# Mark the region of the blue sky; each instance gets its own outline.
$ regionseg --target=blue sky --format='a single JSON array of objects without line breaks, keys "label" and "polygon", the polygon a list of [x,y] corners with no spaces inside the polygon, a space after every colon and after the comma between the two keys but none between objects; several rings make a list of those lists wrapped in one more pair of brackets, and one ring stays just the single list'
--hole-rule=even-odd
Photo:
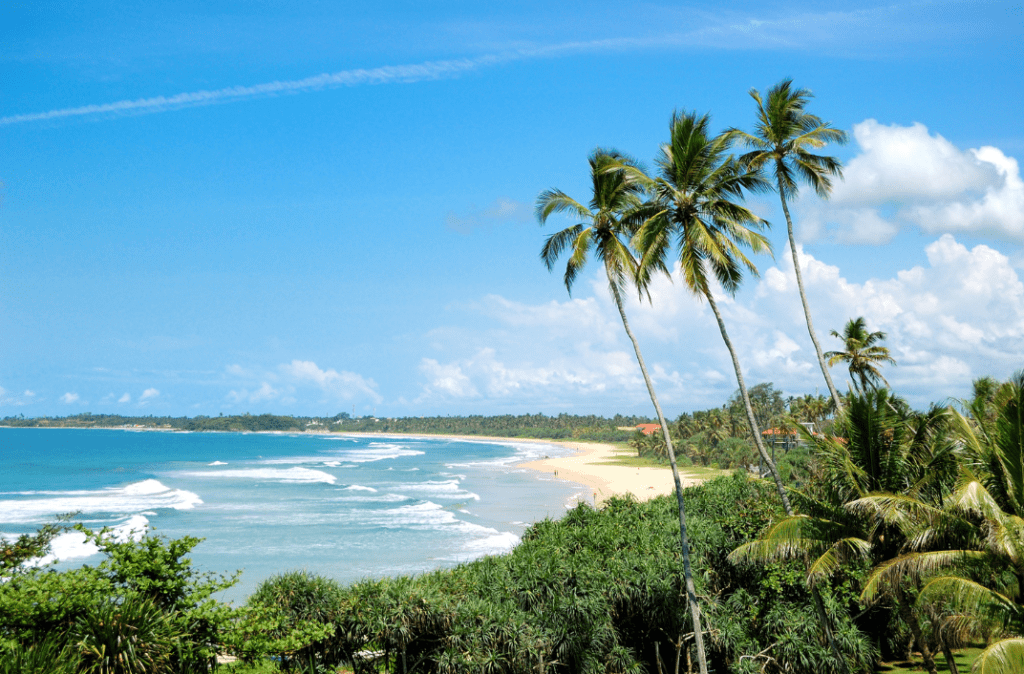
[{"label": "blue sky", "polygon": [[[1009,2],[807,3],[450,3],[186,2],[125,3],[6,3],[0,15],[0,415],[257,413],[418,415],[482,413],[650,413],[650,404],[596,264],[580,281],[571,296],[537,259],[544,236],[569,221],[537,225],[531,210],[538,193],[553,186],[587,200],[587,154],[599,145],[651,161],[676,108],[711,112],[716,127],[751,127],[755,107],[747,92],[789,77],[816,94],[809,110],[852,134],[850,145],[828,149],[847,163],[846,178],[828,203],[806,194],[793,207],[812,310],[825,349],[839,346],[827,333],[861,314],[873,330],[884,330],[899,365],[886,373],[895,388],[917,405],[967,394],[975,376],[1005,377],[1024,365],[1024,192],[1018,162],[1024,155],[1021,7]],[[770,381],[790,395],[824,390],[800,311],[780,208],[772,195],[747,202],[771,223],[775,257],[756,260],[763,274],[722,304],[749,383]],[[654,288],[653,304],[629,306],[668,415],[720,404],[736,389],[728,357],[708,310],[666,280]]]}]

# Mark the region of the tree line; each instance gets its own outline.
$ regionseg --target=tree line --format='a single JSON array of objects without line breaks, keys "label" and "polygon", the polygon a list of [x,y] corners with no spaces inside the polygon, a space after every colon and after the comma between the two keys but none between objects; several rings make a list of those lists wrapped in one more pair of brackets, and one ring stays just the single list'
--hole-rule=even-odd
[{"label": "tree line", "polygon": [[31,418],[8,416],[0,421],[0,425],[11,427],[110,428],[143,428],[194,431],[257,432],[264,431],[297,432],[361,432],[481,435],[551,439],[576,439],[600,441],[628,441],[632,428],[652,420],[648,417],[617,414],[613,416],[559,414],[550,416],[542,414],[445,416],[382,418],[368,416],[351,418],[346,412],[330,417],[285,416],[272,414],[186,417],[154,416],[132,416],[84,413],[62,417],[43,417]]}]

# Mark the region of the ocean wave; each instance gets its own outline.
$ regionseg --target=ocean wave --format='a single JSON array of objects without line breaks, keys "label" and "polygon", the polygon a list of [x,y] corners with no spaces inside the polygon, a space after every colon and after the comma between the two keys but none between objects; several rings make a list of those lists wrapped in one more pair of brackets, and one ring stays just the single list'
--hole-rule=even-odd
[{"label": "ocean wave", "polygon": [[405,446],[389,443],[371,443],[368,448],[345,450],[335,450],[331,452],[342,460],[354,463],[365,463],[426,454],[422,451],[411,449]]},{"label": "ocean wave", "polygon": [[203,503],[198,495],[190,491],[169,488],[154,478],[119,487],[113,487],[97,490],[23,492],[24,495],[43,497],[39,498],[0,500],[0,521],[7,523],[22,523],[43,522],[51,520],[55,514],[70,512],[120,514],[136,513],[164,509],[187,510]]},{"label": "ocean wave", "polygon": [[[68,561],[87,558],[99,553],[99,548],[87,540],[85,534],[78,531],[71,531],[57,536],[51,541],[50,552],[45,556],[25,562],[27,566],[34,567],[45,566],[58,561]],[[139,541],[144,537],[149,527],[149,520],[143,515],[134,515],[119,525],[109,528],[107,536],[112,540],[122,542],[129,540]]]},{"label": "ocean wave", "polygon": [[235,469],[208,471],[188,471],[176,473],[175,475],[204,478],[249,478],[259,480],[268,480],[286,483],[323,483],[332,484],[336,483],[336,477],[320,470],[298,467],[285,469],[265,468]]},{"label": "ocean wave", "polygon": [[428,481],[417,483],[403,483],[395,487],[404,492],[411,492],[424,495],[429,497],[442,498],[461,499],[480,500],[480,496],[472,492],[462,489],[459,480],[452,480],[444,481]]},{"label": "ocean wave", "polygon": [[516,534],[509,532],[496,532],[492,535],[469,541],[463,547],[464,551],[477,556],[494,555],[503,554],[509,552],[520,542],[520,538]]},{"label": "ocean wave", "polygon": [[378,490],[374,488],[354,484],[344,488],[345,490],[362,491],[377,492]]},{"label": "ocean wave", "polygon": [[227,465],[227,463],[225,462],[219,461],[215,461],[206,465],[213,466]]},{"label": "ocean wave", "polygon": [[379,513],[388,518],[381,524],[386,528],[403,528],[417,530],[434,530],[454,533],[468,539],[463,542],[460,551],[447,558],[457,561],[464,561],[486,555],[500,554],[511,550],[520,540],[516,534],[509,532],[501,532],[495,529],[458,519],[451,511],[436,503],[428,501],[423,503],[404,506]]},{"label": "ocean wave", "polygon": [[514,449],[514,454],[504,457],[472,462],[447,464],[447,468],[476,467],[484,466],[499,467],[511,467],[516,465],[546,458],[559,458],[573,455],[573,450],[563,446],[538,442],[523,442],[492,440],[485,441],[479,440],[462,440],[467,443],[497,445]]}]

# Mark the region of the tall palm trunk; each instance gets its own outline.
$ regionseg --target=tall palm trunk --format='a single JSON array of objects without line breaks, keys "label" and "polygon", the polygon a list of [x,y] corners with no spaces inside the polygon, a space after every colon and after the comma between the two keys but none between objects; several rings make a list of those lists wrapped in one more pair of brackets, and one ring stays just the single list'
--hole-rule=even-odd
[{"label": "tall palm trunk", "polygon": [[808,302],[806,297],[794,234],[792,221],[781,181],[778,186],[784,214],[787,222],[788,236],[792,254],[796,279],[806,321],[807,328],[817,356],[821,370],[834,403],[837,413],[842,410],[842,404],[829,372],[814,329]]},{"label": "tall palm trunk", "polygon": [[731,356],[736,376],[751,432],[757,449],[762,459],[768,467],[776,485],[778,493],[788,516],[793,516],[794,513],[775,463],[765,449],[745,384],[739,362],[720,313],[710,291],[705,291],[705,296],[717,320],[721,334]]},{"label": "tall palm trunk", "polygon": [[699,670],[701,674],[708,674],[701,624],[700,608],[697,600],[690,561],[684,501],[682,494],[682,487],[668,425],[659,404],[637,341],[629,325],[618,288],[611,283],[612,294],[626,332],[632,344],[652,402],[656,411],[663,433],[674,480],[679,517],[680,531],[680,542],[684,567],[685,586],[693,624]]},{"label": "tall palm trunk", "polygon": [[[754,437],[755,444],[762,459],[768,467],[774,479],[778,493],[788,516],[792,517],[794,513],[777,468],[764,447],[756,420],[742,374],[741,368],[721,315],[710,291],[706,291],[705,295],[718,323],[722,337],[732,358],[734,368],[751,431]],[[816,587],[812,587],[811,592],[816,611],[833,655],[844,672],[848,671],[846,661],[839,650],[819,592]]]}]

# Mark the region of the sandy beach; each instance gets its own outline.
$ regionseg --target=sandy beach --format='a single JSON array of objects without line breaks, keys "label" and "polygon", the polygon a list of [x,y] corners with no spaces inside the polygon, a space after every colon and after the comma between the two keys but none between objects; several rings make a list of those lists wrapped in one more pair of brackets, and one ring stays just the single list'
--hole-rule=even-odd
[{"label": "sandy beach", "polygon": [[[519,464],[521,467],[555,476],[560,479],[585,485],[590,488],[595,506],[615,495],[632,494],[636,499],[642,501],[673,492],[674,484],[670,467],[634,467],[612,464],[624,450],[607,443],[602,443],[470,435],[449,435],[387,434],[382,435],[397,437],[413,437],[446,438],[476,441],[528,442],[564,446],[576,452],[571,456],[559,458],[547,458]],[[683,488],[701,483],[705,479],[688,477],[682,474]],[[342,433],[346,435],[369,437],[382,437],[374,433]]]}]

